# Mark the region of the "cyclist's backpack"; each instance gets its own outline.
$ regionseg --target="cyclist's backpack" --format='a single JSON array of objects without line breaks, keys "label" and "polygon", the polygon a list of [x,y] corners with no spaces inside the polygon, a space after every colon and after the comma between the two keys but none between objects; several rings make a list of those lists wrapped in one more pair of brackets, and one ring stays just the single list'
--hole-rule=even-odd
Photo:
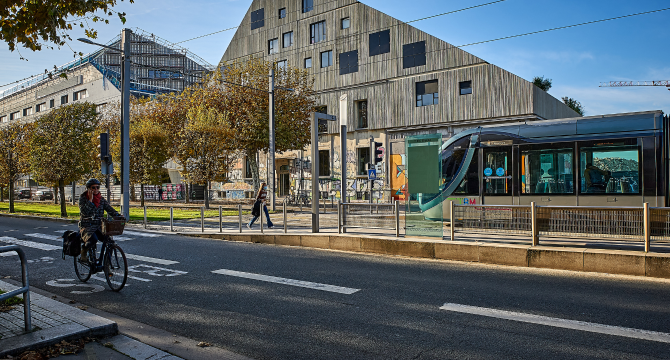
[{"label": "cyclist's backpack", "polygon": [[81,250],[81,237],[80,233],[68,230],[64,232],[62,236],[63,238],[63,243],[62,258],[65,259],[65,256],[76,256],[80,254]]}]

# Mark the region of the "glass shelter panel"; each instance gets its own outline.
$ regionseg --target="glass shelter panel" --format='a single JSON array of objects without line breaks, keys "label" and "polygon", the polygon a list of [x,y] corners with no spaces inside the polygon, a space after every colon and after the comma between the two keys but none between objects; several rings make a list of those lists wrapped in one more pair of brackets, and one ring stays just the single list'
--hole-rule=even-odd
[{"label": "glass shelter panel", "polygon": [[640,194],[640,151],[636,139],[625,139],[627,140],[589,144],[585,146],[580,146],[580,192],[586,194]]},{"label": "glass shelter panel", "polygon": [[[406,199],[405,227],[407,236],[414,236],[443,238],[443,227],[442,196],[440,192],[440,188],[444,181],[440,153],[442,142],[441,134],[430,134],[410,137],[406,138],[406,164],[408,184],[408,195]],[[452,170],[456,165],[449,164]]]},{"label": "glass shelter panel", "polygon": [[541,148],[522,149],[521,158],[521,194],[574,194],[573,155],[573,147],[568,148],[552,149]]}]

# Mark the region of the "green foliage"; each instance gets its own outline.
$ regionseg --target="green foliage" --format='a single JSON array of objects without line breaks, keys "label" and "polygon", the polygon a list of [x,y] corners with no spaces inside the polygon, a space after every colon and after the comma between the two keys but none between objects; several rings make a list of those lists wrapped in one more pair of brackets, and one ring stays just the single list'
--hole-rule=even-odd
[{"label": "green foliage", "polygon": [[552,81],[551,79],[547,79],[543,76],[541,77],[534,77],[533,82],[533,84],[546,92],[552,87]]},{"label": "green foliage", "polygon": [[563,102],[569,107],[582,116],[584,116],[585,112],[584,108],[580,102],[572,98],[566,97],[562,97]]},{"label": "green foliage", "polygon": [[[9,194],[13,194],[13,184],[17,181],[20,176],[29,172],[29,144],[33,129],[33,124],[27,124],[19,122],[13,122],[0,128],[0,184],[7,185]],[[9,208],[10,212],[14,212],[14,196],[9,196]]]}]

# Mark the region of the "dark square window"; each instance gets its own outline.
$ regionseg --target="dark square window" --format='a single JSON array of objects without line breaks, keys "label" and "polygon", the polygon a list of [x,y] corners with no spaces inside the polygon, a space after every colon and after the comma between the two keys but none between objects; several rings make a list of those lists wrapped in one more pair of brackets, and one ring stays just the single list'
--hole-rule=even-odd
[{"label": "dark square window", "polygon": [[61,105],[67,104],[68,102],[68,95],[65,95],[61,96]]},{"label": "dark square window", "polygon": [[283,8],[279,9],[279,19],[282,19],[286,17],[286,8]]},{"label": "dark square window", "polygon": [[272,39],[268,41],[268,54],[275,54],[279,53],[279,46],[278,39]]},{"label": "dark square window", "polygon": [[418,82],[416,84],[416,107],[425,106],[439,104],[438,80],[430,80],[432,81]]},{"label": "dark square window", "polygon": [[342,29],[346,29],[350,28],[350,19],[348,16],[347,18],[343,18],[341,21],[341,27]]},{"label": "dark square window", "polygon": [[357,102],[356,103],[357,128],[362,129],[368,128],[368,104],[367,100],[362,100]]},{"label": "dark square window", "polygon": [[332,66],[332,51],[326,51],[321,53],[321,68]]},{"label": "dark square window", "polygon": [[326,176],[330,176],[330,154],[329,150],[319,150],[319,176],[322,177]]},{"label": "dark square window", "polygon": [[283,47],[285,48],[289,47],[293,45],[293,32],[283,33]]},{"label": "dark square window", "polygon": [[305,13],[313,10],[313,0],[303,0],[302,5],[302,12]]},{"label": "dark square window", "polygon": [[311,58],[306,58],[304,61],[304,67],[307,68],[311,68],[312,66],[312,58],[310,57]]},{"label": "dark square window", "polygon": [[358,50],[348,52],[339,54],[339,58],[340,74],[341,75],[358,72]]},{"label": "dark square window", "polygon": [[55,106],[55,100],[53,99],[51,99],[49,103],[49,107],[52,108]]},{"label": "dark square window", "polygon": [[251,165],[251,162],[250,162],[248,157],[245,157],[245,170],[244,177],[247,178],[252,178],[253,176]]},{"label": "dark square window", "polygon": [[318,42],[326,40],[326,23],[325,21],[321,21],[310,25],[310,42],[311,44],[318,43]]},{"label": "dark square window", "polygon": [[424,41],[403,45],[403,68],[409,68],[413,67],[426,65],[426,60],[425,41]]},{"label": "dark square window", "polygon": [[361,148],[357,148],[357,175],[367,175],[367,166],[370,161],[370,147],[365,147]]},{"label": "dark square window", "polygon": [[264,25],[264,8],[251,12],[251,30],[252,30],[263,27]]},{"label": "dark square window", "polygon": [[375,33],[369,35],[369,56],[373,56],[391,52],[390,51],[390,30],[387,30]]},{"label": "dark square window", "polygon": [[281,69],[286,70],[287,68],[287,60],[283,60],[276,62],[276,67],[277,69]]},{"label": "dark square window", "polygon": [[459,85],[460,95],[463,95],[472,94],[472,88],[471,81],[462,81],[464,82],[460,82]]}]

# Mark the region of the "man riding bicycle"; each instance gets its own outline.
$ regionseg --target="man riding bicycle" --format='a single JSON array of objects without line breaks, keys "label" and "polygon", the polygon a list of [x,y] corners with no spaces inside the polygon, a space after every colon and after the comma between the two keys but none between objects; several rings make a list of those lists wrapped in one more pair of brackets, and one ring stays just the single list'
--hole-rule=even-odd
[{"label": "man riding bicycle", "polygon": [[100,192],[101,182],[94,178],[87,180],[86,186],[87,190],[81,194],[79,201],[80,215],[79,228],[83,245],[81,251],[80,261],[84,262],[88,262],[88,251],[96,246],[98,240],[103,240],[107,237],[101,233],[102,220],[105,211],[112,216],[121,216],[102,196]]}]

